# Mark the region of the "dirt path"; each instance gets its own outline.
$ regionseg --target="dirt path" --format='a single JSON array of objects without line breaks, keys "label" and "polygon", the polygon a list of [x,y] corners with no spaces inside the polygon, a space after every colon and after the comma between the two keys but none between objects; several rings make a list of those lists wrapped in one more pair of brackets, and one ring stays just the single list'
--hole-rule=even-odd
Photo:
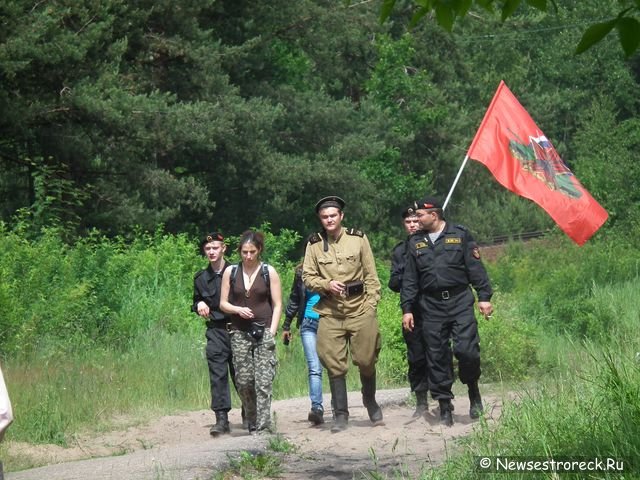
[{"label": "dirt path", "polygon": [[[273,402],[273,409],[278,432],[298,448],[295,453],[286,454],[283,459],[284,473],[278,478],[291,479],[342,479],[362,478],[362,474],[374,471],[394,477],[396,472],[418,473],[425,465],[440,463],[455,446],[455,439],[471,433],[474,425],[468,415],[468,401],[463,395],[455,399],[454,427],[442,428],[438,422],[438,413],[433,401],[428,415],[415,421],[411,417],[413,408],[405,404],[410,395],[408,389],[378,391],[378,400],[383,408],[386,425],[372,427],[358,392],[349,393],[350,414],[349,429],[336,434],[330,433],[331,413],[326,411],[327,423],[318,427],[311,426],[306,420],[309,405],[307,397]],[[40,468],[4,474],[7,480],[170,480],[210,480],[215,473],[227,468],[230,458],[235,458],[243,451],[257,452],[266,451],[269,436],[251,436],[242,430],[238,411],[234,409],[230,414],[232,433],[217,439],[210,438],[208,431],[214,417],[211,411],[199,411],[160,418],[148,425],[133,427],[95,437],[77,437],[75,446],[64,449],[53,445],[39,446],[13,443],[6,446],[24,455],[31,455],[36,462],[51,464]],[[498,417],[502,401],[492,395],[484,395],[490,421]],[[329,398],[325,395],[325,405],[330,405]]]}]

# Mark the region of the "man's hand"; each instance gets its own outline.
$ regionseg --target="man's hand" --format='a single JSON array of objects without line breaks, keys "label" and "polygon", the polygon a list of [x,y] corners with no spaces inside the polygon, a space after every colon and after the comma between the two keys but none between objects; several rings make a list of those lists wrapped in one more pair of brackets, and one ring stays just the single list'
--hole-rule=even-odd
[{"label": "man's hand", "polygon": [[201,301],[199,301],[197,305],[197,311],[199,315],[205,318],[209,317],[210,310],[208,306],[205,302]]},{"label": "man's hand", "polygon": [[292,337],[291,331],[287,330],[284,330],[282,334],[283,343],[284,345],[288,345],[289,344]]},{"label": "man's hand", "polygon": [[413,331],[414,327],[414,321],[413,314],[411,313],[404,313],[402,319],[403,328],[408,331]]},{"label": "man's hand", "polygon": [[344,283],[335,280],[331,280],[329,284],[329,290],[331,294],[339,296],[344,295],[345,291],[345,287]]},{"label": "man's hand", "polygon": [[490,319],[492,315],[493,311],[492,303],[484,301],[482,302],[478,302],[478,308],[482,314],[483,314],[486,319]]}]

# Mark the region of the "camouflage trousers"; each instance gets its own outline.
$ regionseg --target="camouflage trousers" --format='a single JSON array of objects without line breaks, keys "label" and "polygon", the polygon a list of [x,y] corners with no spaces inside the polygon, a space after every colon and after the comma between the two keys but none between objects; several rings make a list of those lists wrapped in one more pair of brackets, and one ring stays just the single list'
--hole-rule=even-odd
[{"label": "camouflage trousers", "polygon": [[271,427],[271,410],[272,386],[276,371],[277,361],[275,347],[275,340],[269,329],[265,328],[263,338],[257,342],[248,332],[236,330],[230,332],[233,361],[237,391],[244,407],[245,414],[251,429],[264,430]]}]

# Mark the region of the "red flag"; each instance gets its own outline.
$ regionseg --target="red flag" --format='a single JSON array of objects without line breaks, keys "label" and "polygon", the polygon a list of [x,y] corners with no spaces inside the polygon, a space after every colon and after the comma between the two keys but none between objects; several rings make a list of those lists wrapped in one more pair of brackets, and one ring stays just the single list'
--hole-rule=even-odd
[{"label": "red flag", "polygon": [[550,142],[502,80],[468,151],[468,157],[484,164],[492,173],[499,183],[516,194],[534,201],[546,211],[567,235],[579,245],[584,244],[602,225],[609,215],[584,188],[564,163]]}]

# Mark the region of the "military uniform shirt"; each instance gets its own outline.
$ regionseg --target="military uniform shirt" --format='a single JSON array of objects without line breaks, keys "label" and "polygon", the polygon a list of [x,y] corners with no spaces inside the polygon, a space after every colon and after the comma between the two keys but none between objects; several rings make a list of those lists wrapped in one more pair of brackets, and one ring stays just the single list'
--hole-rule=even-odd
[{"label": "military uniform shirt", "polygon": [[227,315],[220,311],[221,278],[224,271],[229,265],[226,261],[220,272],[214,272],[210,264],[206,269],[198,272],[194,278],[194,288],[193,301],[191,310],[195,313],[198,313],[197,304],[201,301],[205,302],[208,306],[210,310],[209,318],[209,322],[214,321],[221,321],[226,319]]},{"label": "military uniform shirt", "polygon": [[401,294],[401,304],[403,313],[411,312],[412,306],[420,293],[436,293],[446,290],[472,285],[476,291],[479,301],[490,301],[492,294],[492,290],[487,273],[481,261],[478,247],[470,232],[463,226],[446,223],[443,231],[434,244],[425,231],[418,231],[409,238]]},{"label": "military uniform shirt", "polygon": [[405,258],[408,244],[408,240],[400,242],[393,248],[391,259],[391,267],[390,278],[387,286],[393,291],[398,293],[401,291],[402,281],[402,277],[404,272],[406,260]]},{"label": "military uniform shirt", "polygon": [[[381,288],[376,269],[375,262],[367,237],[361,231],[353,229],[343,228],[338,239],[334,241],[330,236],[315,234],[307,246],[303,267],[303,281],[309,290],[320,293],[321,299],[314,309],[321,315],[325,315],[337,317],[351,317],[360,315],[369,308],[375,309],[380,298],[380,292]],[[363,294],[347,297],[336,296],[328,292],[331,279],[344,283],[356,280],[362,280],[366,286]],[[325,237],[328,247],[324,252]]]}]

